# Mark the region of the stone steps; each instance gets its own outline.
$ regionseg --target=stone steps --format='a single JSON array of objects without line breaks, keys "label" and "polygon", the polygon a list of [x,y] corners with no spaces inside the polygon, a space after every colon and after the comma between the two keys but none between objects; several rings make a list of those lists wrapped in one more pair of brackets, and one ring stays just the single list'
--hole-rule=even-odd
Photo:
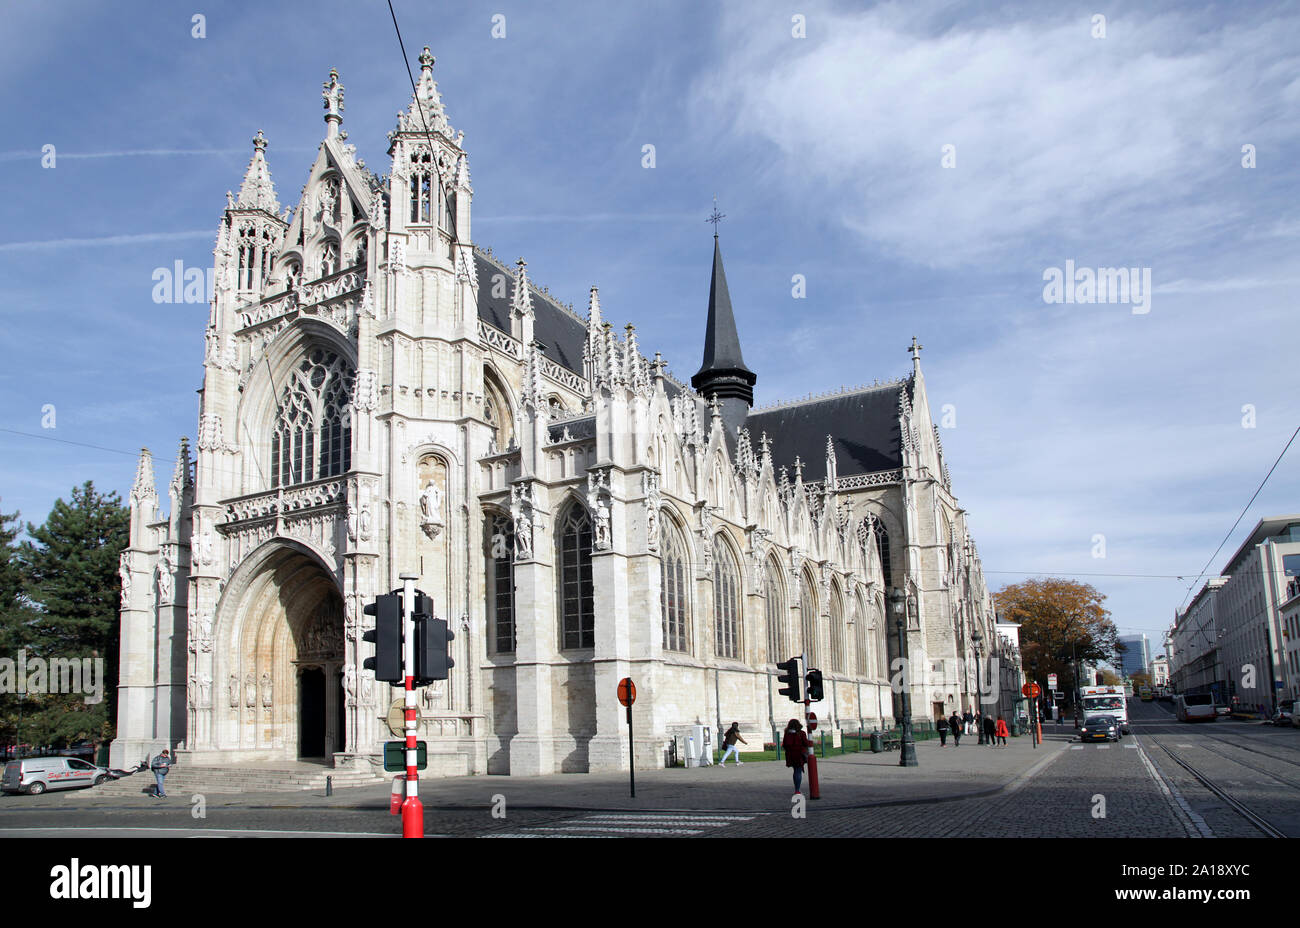
[{"label": "stone steps", "polygon": [[[363,770],[340,770],[311,765],[275,767],[237,767],[231,766],[173,767],[164,784],[168,792],[187,793],[231,793],[265,791],[287,791],[324,790],[327,777],[332,777],[335,788],[377,785],[387,781],[383,776]],[[128,795],[140,794],[153,789],[154,778],[151,772],[143,771],[123,779],[106,783],[97,788],[97,792]]]}]

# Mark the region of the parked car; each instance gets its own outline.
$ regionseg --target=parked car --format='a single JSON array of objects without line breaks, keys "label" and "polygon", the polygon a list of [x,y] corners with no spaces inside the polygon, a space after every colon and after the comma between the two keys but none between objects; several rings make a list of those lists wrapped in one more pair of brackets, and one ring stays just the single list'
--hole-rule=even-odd
[{"label": "parked car", "polygon": [[90,764],[80,759],[67,757],[40,757],[10,761],[5,764],[3,775],[0,779],[0,791],[7,793],[18,793],[39,794],[48,790],[96,786],[111,779],[107,769]]},{"label": "parked car", "polygon": [[1093,715],[1086,720],[1079,730],[1080,741],[1111,741],[1118,742],[1121,736],[1120,723],[1116,717],[1107,715]]},{"label": "parked car", "polygon": [[1230,716],[1232,712],[1232,708],[1227,705],[1215,705],[1215,716]]},{"label": "parked car", "polygon": [[1294,701],[1290,700],[1286,700],[1280,703],[1279,707],[1268,721],[1275,726],[1296,726]]}]

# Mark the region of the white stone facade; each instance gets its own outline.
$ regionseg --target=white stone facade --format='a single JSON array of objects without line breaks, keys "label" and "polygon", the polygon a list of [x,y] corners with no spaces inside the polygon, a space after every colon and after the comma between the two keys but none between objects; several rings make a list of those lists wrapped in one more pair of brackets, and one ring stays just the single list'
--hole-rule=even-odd
[{"label": "white stone facade", "polygon": [[[183,441],[166,519],[161,516],[147,451],[131,497],[131,537],[123,559],[122,656],[116,765],[170,745],[189,763],[279,761],[307,756],[362,766],[375,762],[389,736],[382,722],[395,693],[360,667],[373,648],[360,637],[373,621],[361,609],[411,570],[455,633],[452,676],[421,691],[421,736],[429,742],[430,773],[541,773],[626,768],[628,731],[615,687],[625,675],[636,680],[637,765],[663,766],[673,739],[693,725],[738,722],[758,745],[802,710],[776,693],[775,662],[805,651],[825,673],[825,699],[814,707],[825,726],[855,729],[893,721],[890,675],[899,635],[886,618],[887,587],[903,587],[909,602],[905,643],[914,668],[958,667],[957,674],[912,673],[914,716],[974,706],[973,630],[993,641],[993,609],[963,510],[957,504],[929,409],[916,345],[911,376],[842,396],[889,404],[898,466],[849,474],[828,438],[822,479],[805,482],[798,457],[783,457],[783,435],[728,431],[717,404],[665,375],[663,362],[643,356],[632,326],[616,336],[592,287],[584,319],[531,283],[522,258],[511,270],[471,243],[472,190],[464,138],[447,123],[426,48],[417,93],[390,136],[391,173],[383,180],[367,170],[341,132],[343,91],[334,72],[324,86],[327,131],[296,209],[280,211],[259,131],[245,181],[222,215],[215,253],[216,293],[207,330],[196,460]],[[822,399],[777,408],[782,416],[825,411]]]}]

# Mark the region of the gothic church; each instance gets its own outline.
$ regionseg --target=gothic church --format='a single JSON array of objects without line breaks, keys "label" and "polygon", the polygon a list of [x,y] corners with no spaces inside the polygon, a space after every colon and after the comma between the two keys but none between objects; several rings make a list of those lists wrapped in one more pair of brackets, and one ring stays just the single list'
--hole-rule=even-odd
[{"label": "gothic church", "polygon": [[[123,555],[119,715],[111,763],[123,766],[164,747],[179,748],[182,764],[281,762],[306,757],[364,770],[379,762],[393,692],[360,667],[371,651],[363,607],[412,570],[455,632],[451,679],[422,689],[420,734],[429,744],[430,774],[535,774],[627,768],[629,735],[615,689],[623,676],[636,681],[636,765],[662,767],[691,726],[737,722],[761,744],[800,709],[776,693],[775,662],[802,653],[825,673],[825,698],[813,707],[825,727],[852,730],[892,723],[898,711],[889,664],[902,647],[910,658],[912,713],[920,719],[973,706],[976,687],[969,643],[973,630],[993,641],[993,606],[930,412],[915,339],[909,376],[851,391],[752,409],[756,373],[747,369],[715,235],[702,364],[688,386],[667,375],[661,356],[644,354],[632,325],[617,333],[592,286],[585,318],[532,282],[523,259],[508,267],[473,241],[471,177],[464,137],[449,124],[426,47],[416,94],[390,134],[388,177],[368,171],[341,130],[344,90],[333,70],[324,88],[326,131],[298,206],[281,210],[260,131],[239,194],[228,193],[214,251],[216,287],[208,324],[196,448],[182,440],[163,515],[148,450],[142,453],[131,499],[130,543]],[[902,631],[890,593],[903,591]]]}]

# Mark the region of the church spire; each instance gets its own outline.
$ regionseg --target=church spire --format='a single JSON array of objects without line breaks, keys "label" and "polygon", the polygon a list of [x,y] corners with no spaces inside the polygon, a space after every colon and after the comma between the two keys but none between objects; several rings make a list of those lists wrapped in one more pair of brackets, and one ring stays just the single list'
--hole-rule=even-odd
[{"label": "church spire", "polygon": [[399,113],[397,131],[420,133],[427,131],[440,133],[450,141],[454,134],[449,122],[432,73],[435,59],[426,45],[420,56],[421,74],[411,102],[406,112]]},{"label": "church spire", "polygon": [[[723,401],[723,418],[730,432],[734,432],[744,420],[753,404],[753,387],[757,376],[745,366],[725,275],[715,223],[714,252],[702,368],[691,378],[691,386],[706,397],[716,396]],[[709,220],[715,222],[721,218],[715,208],[714,216]]]},{"label": "church spire", "polygon": [[261,209],[274,215],[278,214],[280,206],[276,196],[265,156],[267,141],[260,128],[253,140],[254,153],[247,169],[240,189],[236,206],[242,209]]}]

